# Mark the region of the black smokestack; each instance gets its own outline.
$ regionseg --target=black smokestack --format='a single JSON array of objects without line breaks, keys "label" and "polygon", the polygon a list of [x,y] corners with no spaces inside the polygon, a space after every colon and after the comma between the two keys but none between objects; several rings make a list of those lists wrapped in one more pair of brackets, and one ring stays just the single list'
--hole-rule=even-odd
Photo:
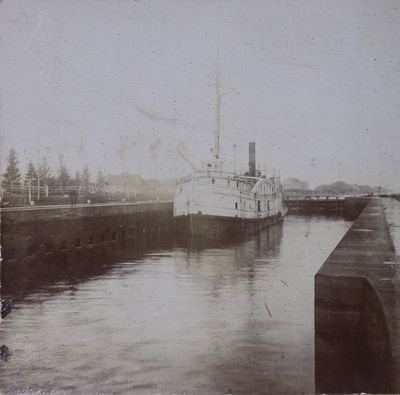
[{"label": "black smokestack", "polygon": [[255,142],[249,142],[249,176],[255,177],[256,173],[256,151]]}]

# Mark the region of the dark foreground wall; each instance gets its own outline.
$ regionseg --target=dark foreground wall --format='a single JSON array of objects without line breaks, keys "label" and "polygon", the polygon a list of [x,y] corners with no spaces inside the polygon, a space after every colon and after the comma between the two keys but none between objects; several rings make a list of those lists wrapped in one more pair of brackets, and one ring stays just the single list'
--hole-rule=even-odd
[{"label": "dark foreground wall", "polygon": [[151,238],[155,233],[171,232],[173,228],[173,208],[172,203],[142,203],[105,206],[94,206],[63,208],[53,208],[49,207],[45,209],[13,211],[2,211],[1,228],[1,238],[3,255],[6,262],[34,257],[45,256],[71,250],[81,249],[121,240],[141,240],[145,238]]},{"label": "dark foreground wall", "polygon": [[22,298],[37,289],[56,282],[68,280],[71,284],[102,273],[111,268],[114,263],[142,255],[146,250],[171,244],[173,225],[173,203],[143,203],[106,206],[93,206],[66,208],[47,208],[43,209],[2,211],[1,232],[3,255],[1,278],[3,296],[12,295],[14,299]]},{"label": "dark foreground wall", "polygon": [[394,246],[389,231],[382,199],[372,198],[366,207],[315,276],[315,356],[316,392],[321,393],[347,393],[358,392],[379,393],[400,393],[400,378],[398,366],[399,349],[398,324],[399,310],[398,306],[399,294],[399,280]]}]

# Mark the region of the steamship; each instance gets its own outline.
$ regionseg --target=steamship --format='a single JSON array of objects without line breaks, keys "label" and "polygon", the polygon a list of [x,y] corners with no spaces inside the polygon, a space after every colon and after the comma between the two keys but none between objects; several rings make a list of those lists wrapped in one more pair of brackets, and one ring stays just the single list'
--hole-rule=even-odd
[{"label": "steamship", "polygon": [[279,177],[267,177],[256,169],[255,148],[255,142],[250,142],[249,147],[249,170],[243,174],[224,171],[223,163],[218,157],[218,145],[214,150],[215,156],[214,160],[204,163],[201,169],[197,169],[176,188],[174,202],[174,220],[176,232],[185,234],[209,236],[218,234],[242,232],[253,233],[282,220],[287,210],[284,203],[281,183]]},{"label": "steamship", "polygon": [[181,154],[193,167],[193,173],[176,187],[174,201],[174,224],[176,232],[191,235],[212,236],[225,233],[248,232],[255,232],[270,225],[281,221],[287,212],[284,202],[280,177],[268,177],[256,169],[256,147],[254,142],[249,142],[249,167],[247,172],[240,173],[225,171],[223,162],[220,158],[220,116],[221,96],[219,92],[219,74],[217,69],[216,88],[216,125],[214,138],[213,159],[202,164],[201,170],[197,168]]}]

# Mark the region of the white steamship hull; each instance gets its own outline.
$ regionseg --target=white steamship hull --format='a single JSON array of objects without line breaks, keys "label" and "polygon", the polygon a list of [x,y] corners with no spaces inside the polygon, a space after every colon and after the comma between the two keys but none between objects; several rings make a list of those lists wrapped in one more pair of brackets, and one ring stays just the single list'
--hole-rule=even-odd
[{"label": "white steamship hull", "polygon": [[271,178],[240,175],[219,171],[219,163],[213,170],[194,172],[185,182],[178,186],[175,193],[174,208],[175,229],[178,233],[209,236],[226,233],[250,233],[258,231],[282,220],[286,213],[281,186],[278,178]]},{"label": "white steamship hull", "polygon": [[284,214],[281,213],[267,217],[256,219],[235,218],[218,216],[189,214],[185,216],[175,216],[175,229],[177,233],[188,235],[201,236],[211,236],[243,233],[246,234],[251,234],[256,233],[283,220]]}]

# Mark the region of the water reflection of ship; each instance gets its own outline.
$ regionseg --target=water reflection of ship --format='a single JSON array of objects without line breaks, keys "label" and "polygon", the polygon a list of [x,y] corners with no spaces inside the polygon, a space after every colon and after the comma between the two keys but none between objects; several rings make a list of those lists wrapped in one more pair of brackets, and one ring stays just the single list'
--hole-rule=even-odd
[{"label": "water reflection of ship", "polygon": [[269,258],[277,255],[280,249],[284,224],[280,223],[275,226],[265,229],[259,233],[254,235],[221,236],[217,238],[179,238],[179,236],[175,236],[174,244],[175,248],[175,254],[182,254],[186,262],[186,270],[197,274],[215,277],[215,287],[218,288],[219,284],[218,276],[223,275],[223,276],[243,278],[243,269],[245,270],[250,282],[254,274],[254,266],[268,264]]},{"label": "water reflection of ship", "polygon": [[[266,366],[248,361],[267,360],[269,355],[276,355],[264,338],[260,338],[258,334],[268,332],[269,326],[274,324],[265,311],[265,320],[257,320],[253,315],[262,297],[265,278],[274,269],[267,266],[277,266],[276,259],[280,254],[285,224],[280,223],[257,234],[243,237],[234,240],[230,237],[204,240],[197,238],[174,244],[180,247],[175,250],[175,255],[181,253],[177,260],[182,257],[186,262],[186,266],[177,264],[178,276],[195,278],[194,284],[199,283],[208,290],[204,305],[202,322],[212,323],[213,328],[224,328],[225,340],[214,338],[212,329],[204,346],[208,351],[207,363],[212,364],[206,369],[212,379],[216,378],[216,387],[220,392],[231,393],[265,393],[265,388],[269,388],[271,375],[265,376]],[[247,380],[243,377],[254,377],[256,380]],[[250,370],[249,366],[258,366],[255,370]],[[197,362],[204,364],[204,359]],[[260,359],[259,352],[263,354]]]}]

